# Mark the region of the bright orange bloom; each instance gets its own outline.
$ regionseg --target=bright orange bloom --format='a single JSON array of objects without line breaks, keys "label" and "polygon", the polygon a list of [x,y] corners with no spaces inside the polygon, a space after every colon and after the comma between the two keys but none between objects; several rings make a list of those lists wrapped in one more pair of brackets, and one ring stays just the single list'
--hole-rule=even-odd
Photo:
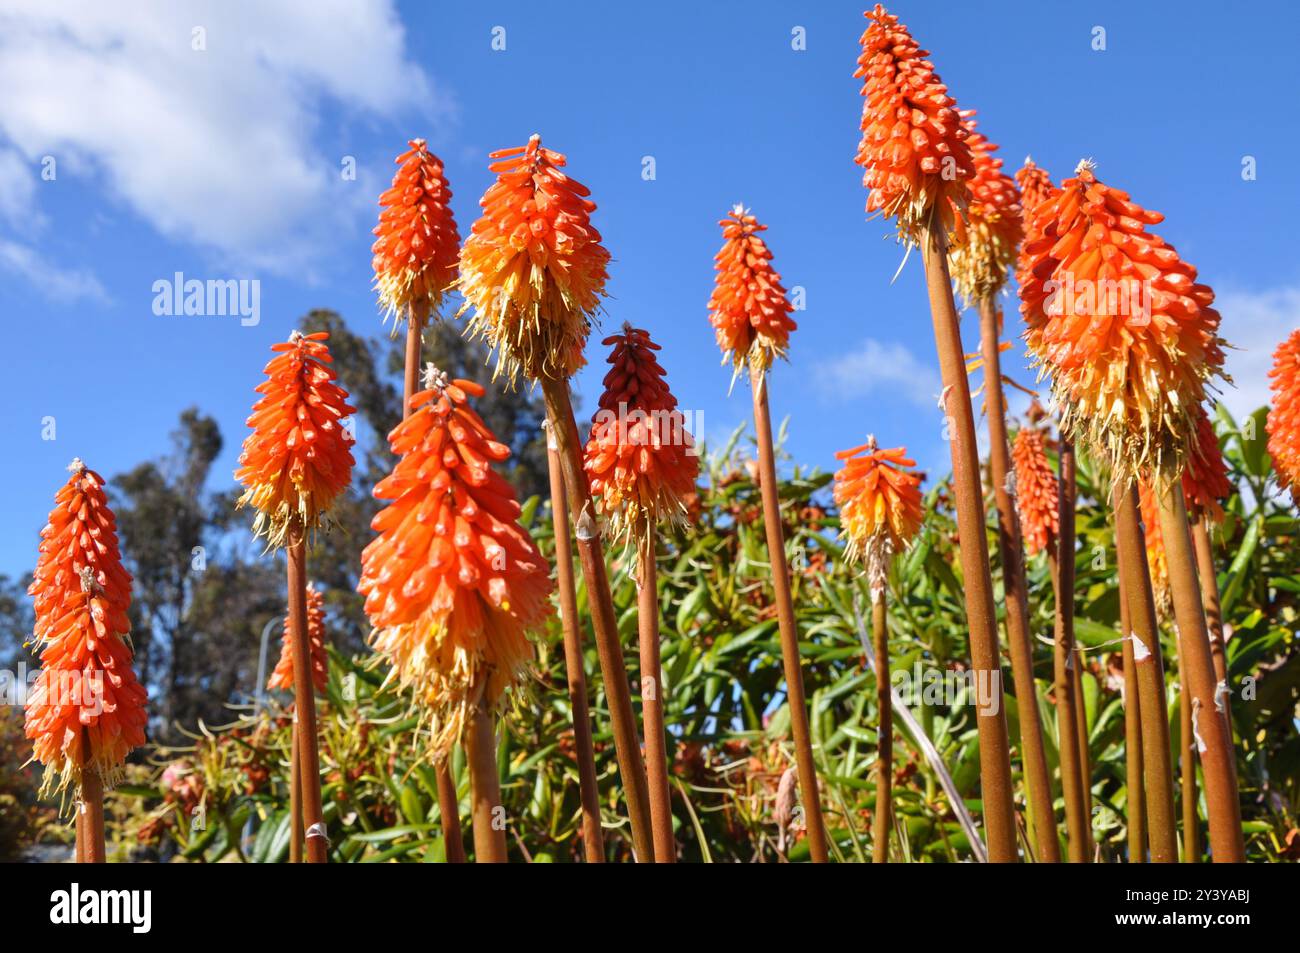
[{"label": "bright orange bloom", "polygon": [[255,389],[261,394],[247,423],[254,431],[246,438],[235,477],[245,488],[237,506],[252,505],[259,511],[254,526],[255,535],[266,534],[269,546],[284,546],[290,525],[295,519],[304,531],[315,530],[350,480],[354,461],[350,448],[353,441],[340,421],[356,411],[346,403],[348,394],[336,382],[324,331],[306,335],[293,331],[288,342],[272,345],[271,350],[278,353],[263,370],[268,379]]},{"label": "bright orange bloom", "polygon": [[608,361],[612,366],[604,378],[604,388],[585,450],[584,466],[588,474],[592,491],[616,538],[628,539],[664,518],[681,523],[686,521],[686,498],[694,491],[699,469],[698,453],[654,352],[660,350],[645,331],[625,325],[623,333],[606,338],[602,343],[614,346]]},{"label": "bright orange bloom", "polygon": [[862,135],[855,161],[864,168],[864,184],[870,191],[866,212],[879,212],[896,219],[900,238],[916,244],[935,209],[946,233],[957,230],[967,199],[967,182],[975,172],[960,115],[928,57],[894,15],[879,4],[864,16],[873,21],[861,37],[862,50],[854,76],[865,81],[861,92],[865,99],[861,123]]},{"label": "bright orange bloom", "polygon": [[429,713],[432,758],[439,761],[460,736],[474,706],[493,707],[517,680],[534,654],[525,633],[543,624],[551,611],[549,566],[518,521],[520,510],[513,487],[491,467],[510,455],[468,403],[468,395],[482,397],[483,387],[465,380],[450,381],[430,365],[424,390],[412,397],[413,414],[390,432],[390,447],[399,459],[392,473],[375,487],[375,497],[389,502],[370,524],[379,535],[364,549],[359,590],[364,596],[375,650],[392,664],[392,678],[412,689],[416,703]]},{"label": "bright orange bloom", "polygon": [[521,372],[530,379],[571,377],[584,363],[582,351],[604,292],[610,256],[589,218],[596,207],[587,188],[561,171],[566,162],[564,155],[542,147],[536,134],[525,146],[492,152],[489,157],[498,160],[488,168],[499,176],[479,202],[483,210],[460,254],[461,291],[474,312],[468,324],[471,334],[484,338],[497,353],[497,375],[504,371],[512,383]]},{"label": "bright orange bloom", "polygon": [[1021,192],[1022,240],[1016,263],[1016,280],[1018,287],[1023,287],[1032,280],[1031,271],[1034,262],[1026,250],[1037,236],[1032,229],[1033,213],[1041,202],[1059,193],[1059,189],[1054,185],[1048,172],[1034,163],[1031,158],[1026,157],[1024,164],[1014,177]]},{"label": "bright orange bloom", "polygon": [[1011,451],[1015,480],[1015,494],[1026,554],[1031,557],[1051,547],[1059,532],[1059,484],[1046,455],[1046,441],[1042,431],[1026,425],[1018,430]]},{"label": "bright orange bloom", "polygon": [[793,310],[778,274],[771,264],[772,254],[758,233],[767,230],[748,210],[738,205],[718,224],[723,228],[724,244],[715,257],[715,286],[709,302],[710,318],[724,361],[730,358],[737,374],[747,363],[765,371],[776,357],[786,357],[790,333],[798,327],[790,316]]},{"label": "bright orange bloom", "polygon": [[976,129],[973,109],[961,113],[975,172],[968,184],[967,230],[964,243],[953,247],[949,254],[952,277],[967,305],[985,298],[991,298],[1001,290],[1015,261],[1023,233],[1020,191],[1013,179],[1002,171],[1002,160],[993,156],[998,148]]},{"label": "bright orange bloom", "polygon": [[1057,194],[1041,202],[1035,210],[1026,252],[1033,262],[1031,278],[1020,289],[1028,348],[1042,374],[1051,373],[1056,401],[1063,408],[1061,430],[1109,466],[1122,484],[1139,472],[1162,484],[1175,478],[1182,468],[1194,437],[1194,410],[1205,400],[1208,382],[1222,371],[1223,354],[1213,290],[1196,282],[1197,270],[1182,260],[1173,247],[1145,229],[1163,218],[1136,205],[1127,194],[1097,181],[1091,162],[1084,162]]},{"label": "bright orange bloom", "polygon": [[1167,616],[1172,606],[1167,560],[1159,518],[1158,502],[1154,490],[1146,481],[1142,480],[1139,484],[1140,512],[1144,528],[1146,553],[1156,607],[1161,616]]},{"label": "bright orange bloom", "polygon": [[1231,495],[1232,487],[1213,423],[1212,423],[1203,405],[1197,408],[1195,437],[1187,458],[1181,481],[1186,504],[1189,510],[1204,516],[1216,523],[1223,519],[1223,511],[1220,501]]},{"label": "bright orange bloom", "polygon": [[34,642],[41,650],[42,669],[27,698],[25,735],[32,742],[35,759],[46,766],[43,794],[80,785],[84,770],[94,770],[109,786],[115,781],[129,752],[145,743],[147,693],[131,669],[133,652],[128,643],[132,576],[122,566],[114,518],[103,491],[104,479],[77,459],[70,465],[71,476],[56,494],[55,505],[41,534],[37,565],[28,593],[34,597]]},{"label": "bright orange bloom", "polygon": [[1290,488],[1293,499],[1300,503],[1300,328],[1279,345],[1274,354],[1274,364],[1269,373],[1272,402],[1267,419],[1268,449],[1279,484],[1283,489]]},{"label": "bright orange bloom", "polygon": [[915,467],[915,462],[907,458],[905,448],[879,449],[873,435],[866,444],[836,453],[836,459],[844,461],[844,466],[834,474],[834,500],[840,508],[841,536],[847,541],[846,556],[851,560],[865,557],[873,592],[883,591],[887,578],[889,557],[906,547],[919,530],[923,519],[922,499],[919,488],[921,476],[905,469]]},{"label": "bright orange bloom", "polygon": [[426,302],[435,312],[456,278],[460,238],[450,203],[452,193],[445,177],[441,159],[429,152],[423,138],[408,141],[409,149],[394,160],[400,167],[394,177],[392,186],[378,198],[383,210],[373,232],[377,237],[372,247],[375,282],[381,307],[398,322],[405,318],[412,303]]},{"label": "bright orange bloom", "polygon": [[[313,685],[318,693],[325,693],[328,681],[328,658],[324,620],[324,595],[310,583],[306,588],[307,604],[307,624]],[[281,690],[291,692],[295,691],[294,658],[294,643],[289,620],[287,615],[283,627],[281,655],[267,685],[268,690]]]}]

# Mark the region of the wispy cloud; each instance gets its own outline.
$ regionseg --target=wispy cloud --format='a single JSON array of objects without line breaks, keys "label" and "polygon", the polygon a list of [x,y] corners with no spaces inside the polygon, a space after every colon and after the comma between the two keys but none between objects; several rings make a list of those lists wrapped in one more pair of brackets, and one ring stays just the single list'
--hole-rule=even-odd
[{"label": "wispy cloud", "polygon": [[892,395],[919,406],[934,407],[941,388],[939,372],[936,366],[922,362],[902,344],[867,338],[854,349],[835,358],[821,362],[814,369],[815,386],[823,398],[834,401],[847,401],[872,396]]},{"label": "wispy cloud", "polygon": [[1269,402],[1268,372],[1272,365],[1273,353],[1279,343],[1300,325],[1300,286],[1249,291],[1229,290],[1217,294],[1216,307],[1222,316],[1221,333],[1234,348],[1227,351],[1226,368],[1236,386],[1224,387],[1221,400],[1237,420]]},{"label": "wispy cloud", "polygon": [[82,301],[106,303],[110,298],[99,281],[92,273],[81,269],[65,269],[48,261],[32,248],[0,237],[0,269],[27,280],[45,296],[56,302],[66,304]]}]

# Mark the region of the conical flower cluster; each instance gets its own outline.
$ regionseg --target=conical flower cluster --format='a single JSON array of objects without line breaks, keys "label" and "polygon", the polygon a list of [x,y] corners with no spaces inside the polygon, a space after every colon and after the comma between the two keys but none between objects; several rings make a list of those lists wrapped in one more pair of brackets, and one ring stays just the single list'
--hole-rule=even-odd
[{"label": "conical flower cluster", "polygon": [[950,251],[950,270],[958,291],[969,305],[982,299],[990,299],[1001,290],[1016,259],[1023,233],[1020,191],[1013,179],[1002,171],[1003,160],[994,156],[997,147],[975,128],[974,110],[962,114],[975,172],[968,182],[967,228],[964,242]]},{"label": "conical flower cluster", "polygon": [[1026,251],[1037,237],[1033,229],[1034,213],[1039,204],[1059,192],[1047,171],[1033,162],[1031,158],[1027,157],[1024,164],[1014,177],[1021,194],[1022,239],[1016,262],[1016,282],[1018,287],[1023,287],[1032,280],[1033,259]]},{"label": "conical flower cluster", "polygon": [[[307,606],[307,623],[312,680],[315,690],[320,693],[325,693],[328,682],[328,658],[324,620],[324,595],[310,583],[306,588]],[[281,654],[267,685],[268,691],[281,690],[291,692],[295,691],[294,654],[294,642],[289,619],[286,615],[283,626]]]},{"label": "conical flower cluster", "polygon": [[512,383],[521,373],[530,379],[571,377],[584,363],[582,351],[604,290],[610,256],[589,218],[596,207],[587,188],[560,170],[567,163],[564,155],[542,147],[536,134],[526,146],[498,151],[489,156],[497,161],[488,168],[499,176],[479,202],[483,210],[460,254],[461,290],[473,314],[468,325],[470,333],[483,338],[497,353],[497,374],[504,372]]},{"label": "conical flower cluster", "polygon": [[513,488],[492,466],[508,459],[511,451],[497,440],[468,402],[469,396],[482,397],[483,388],[466,380],[451,381],[430,366],[425,381],[427,389],[412,397],[412,415],[390,432],[390,447],[399,459],[392,473],[375,487],[375,497],[389,502],[370,524],[379,535],[364,549],[359,587],[372,628],[371,644],[392,665],[392,678],[412,690],[416,703],[428,713],[431,736],[430,757],[439,761],[460,735],[474,706],[493,707],[520,676],[533,655],[526,633],[542,624],[551,611],[549,566],[519,522],[520,508]]},{"label": "conical flower cluster", "polygon": [[237,506],[251,505],[259,511],[254,526],[255,535],[266,534],[270,546],[284,546],[291,523],[297,522],[304,532],[317,529],[330,508],[349,483],[354,460],[351,452],[352,438],[341,422],[356,410],[346,403],[347,394],[336,382],[324,331],[306,335],[293,331],[288,342],[271,346],[276,355],[265,367],[266,380],[255,389],[262,395],[247,422],[254,431],[246,438],[235,477],[245,488]]},{"label": "conical flower cluster", "polygon": [[747,364],[765,371],[776,358],[786,357],[790,333],[798,326],[790,316],[793,311],[779,275],[771,265],[772,254],[759,234],[767,229],[746,209],[738,205],[718,224],[723,228],[724,244],[715,257],[715,286],[709,301],[710,320],[725,362],[730,359],[737,374]]},{"label": "conical flower cluster", "polygon": [[129,752],[145,743],[147,692],[133,673],[128,620],[132,578],[122,566],[114,516],[108,506],[101,476],[76,459],[69,468],[71,476],[56,494],[55,505],[41,534],[38,561],[28,593],[34,597],[34,643],[40,650],[41,670],[27,697],[25,735],[32,743],[35,760],[45,765],[44,793],[79,785],[84,771],[92,770],[108,785],[116,779]]},{"label": "conical flower cluster", "polygon": [[1171,481],[1179,474],[1192,444],[1195,409],[1205,400],[1208,382],[1221,372],[1223,355],[1211,288],[1196,282],[1196,270],[1180,258],[1174,248],[1145,229],[1163,218],[1133,203],[1127,194],[1098,182],[1090,162],[1084,162],[1058,193],[1036,206],[1026,251],[1033,263],[1031,277],[1020,289],[1028,348],[1042,374],[1051,373],[1054,398],[1062,408],[1061,433],[1080,443],[1111,468],[1121,485],[1140,472],[1159,482]]},{"label": "conical flower cluster", "polygon": [[845,464],[834,476],[834,499],[840,510],[841,536],[847,541],[846,556],[851,560],[865,557],[872,593],[882,593],[887,583],[890,556],[905,548],[918,531],[923,520],[922,500],[919,488],[921,476],[906,469],[915,467],[915,462],[907,458],[905,448],[879,449],[873,436],[863,445],[836,453],[836,458]]},{"label": "conical flower cluster", "polygon": [[1149,483],[1140,480],[1139,485],[1140,514],[1144,528],[1146,555],[1151,579],[1151,583],[1157,611],[1163,617],[1169,614],[1172,604],[1168,566],[1159,517],[1158,503],[1155,492]]},{"label": "conical flower cluster", "polygon": [[687,514],[686,500],[694,490],[699,468],[698,454],[655,353],[660,349],[645,331],[625,325],[623,333],[606,338],[602,343],[613,347],[599,405],[584,452],[584,465],[595,497],[615,536],[626,541],[665,518],[675,522],[685,522]]},{"label": "conical flower cluster", "polygon": [[1267,420],[1268,450],[1279,485],[1284,489],[1290,489],[1293,498],[1300,502],[1300,330],[1296,330],[1278,346],[1274,354],[1274,364],[1269,373],[1272,400]]},{"label": "conical flower cluster", "polygon": [[1025,426],[1018,430],[1011,451],[1015,480],[1015,494],[1025,550],[1030,557],[1049,549],[1059,533],[1059,485],[1046,454],[1046,442],[1043,432],[1033,427]]},{"label": "conical flower cluster", "polygon": [[927,56],[896,17],[879,4],[865,15],[872,22],[861,37],[862,50],[854,76],[863,80],[862,135],[855,161],[865,169],[863,183],[870,191],[866,209],[896,219],[900,239],[917,244],[933,212],[938,214],[945,233],[957,231],[967,199],[967,182],[975,173],[960,114]]},{"label": "conical flower cluster", "polygon": [[1187,508],[1194,514],[1207,518],[1213,523],[1221,522],[1223,515],[1221,501],[1231,495],[1232,487],[1227,474],[1227,469],[1214,427],[1203,405],[1197,408],[1195,438],[1182,473],[1182,486]]},{"label": "conical flower cluster", "polygon": [[425,139],[413,139],[408,142],[409,149],[395,160],[399,167],[390,188],[379,197],[381,210],[372,248],[376,290],[385,313],[396,318],[395,324],[407,315],[412,304],[426,303],[435,312],[456,279],[460,238],[450,203],[451,194],[440,159],[428,151]]}]

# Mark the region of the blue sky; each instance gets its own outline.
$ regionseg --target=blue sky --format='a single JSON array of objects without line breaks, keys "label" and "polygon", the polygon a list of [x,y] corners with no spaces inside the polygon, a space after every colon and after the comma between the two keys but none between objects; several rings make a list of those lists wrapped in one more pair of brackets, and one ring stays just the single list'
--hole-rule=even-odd
[{"label": "blue sky", "polygon": [[[2,3],[0,11],[0,199],[0,302],[6,329],[0,479],[0,572],[19,574],[34,564],[37,535],[73,455],[109,476],[164,451],[180,410],[193,403],[219,419],[227,444],[215,472],[228,486],[267,349],[313,306],[338,309],[356,330],[383,333],[370,285],[369,247],[377,197],[408,137],[424,136],[445,160],[463,233],[489,180],[485,154],[540,133],[594,193],[597,223],[613,256],[605,328],[629,321],[653,333],[682,406],[704,412],[704,437],[716,440],[750,415],[746,389],[731,394],[705,314],[722,213],[742,201],[762,219],[786,286],[806,289],[789,363],[773,373],[773,414],[791,417],[789,450],[799,462],[831,468],[834,452],[874,432],[884,444],[906,443],[936,476],[947,468],[930,323],[917,257],[891,285],[902,255],[885,222],[865,220],[859,170],[853,163],[861,104],[853,72],[864,6],[839,2],[463,4],[336,0],[306,4]],[[1099,176],[1168,216],[1160,229],[1218,290],[1239,389],[1226,398],[1234,411],[1264,403],[1269,350],[1300,321],[1300,263],[1282,226],[1300,205],[1296,130],[1285,109],[1298,85],[1294,57],[1271,52],[1267,37],[1296,36],[1300,15],[1289,3],[1251,3],[1226,21],[1219,3],[944,3],[912,1],[895,6],[963,107],[972,107],[1013,171],[1028,152],[1060,179],[1085,155],[1097,159]],[[152,284],[179,271],[194,279],[258,278],[261,324],[245,328],[237,318],[155,316]],[[594,342],[579,387],[591,406],[598,391],[604,354]],[[1007,369],[1028,385],[1018,342]],[[1245,156],[1255,157],[1256,179],[1242,179]],[[356,158],[356,179],[341,176],[347,155]],[[794,28],[803,27],[807,49],[792,49]],[[1095,27],[1105,29],[1105,51],[1093,50]],[[976,347],[974,319],[966,320],[967,349]],[[654,157],[655,179],[643,179],[644,157]],[[505,50],[493,50],[495,27],[504,28]],[[42,439],[50,416],[56,439]]]}]

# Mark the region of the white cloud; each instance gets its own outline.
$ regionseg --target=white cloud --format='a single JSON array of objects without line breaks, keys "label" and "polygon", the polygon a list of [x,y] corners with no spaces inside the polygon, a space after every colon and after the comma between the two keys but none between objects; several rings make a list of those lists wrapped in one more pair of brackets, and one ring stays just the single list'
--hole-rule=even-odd
[{"label": "white cloud", "polygon": [[824,397],[839,400],[852,400],[870,396],[894,395],[916,405],[934,408],[942,388],[937,367],[923,363],[902,344],[867,338],[855,349],[830,360],[820,362],[813,372],[818,390]]},{"label": "white cloud", "polygon": [[93,274],[81,269],[65,269],[50,263],[30,247],[0,237],[0,268],[25,279],[37,288],[42,294],[59,303],[69,304],[83,300],[107,302],[108,296],[104,288]]},{"label": "white cloud", "polygon": [[[391,0],[259,0],[258,4],[151,0],[124,4],[0,0],[0,88],[10,91],[0,101],[0,164],[15,150],[30,164],[49,154],[59,160],[59,176],[83,177],[172,240],[189,243],[237,266],[286,270],[309,267],[333,231],[353,224],[361,208],[373,209],[373,196],[339,177],[341,150],[320,139],[320,110],[327,102],[359,118],[418,116],[420,129],[445,114],[446,102],[406,51],[405,34]],[[30,193],[18,187],[0,193],[0,213],[31,199]]]},{"label": "white cloud", "polygon": [[1300,326],[1300,286],[1251,291],[1229,290],[1218,294],[1215,305],[1222,317],[1221,333],[1234,348],[1226,351],[1226,368],[1236,385],[1223,387],[1222,400],[1237,421],[1270,401],[1268,372],[1272,365],[1274,351],[1280,342]]}]

